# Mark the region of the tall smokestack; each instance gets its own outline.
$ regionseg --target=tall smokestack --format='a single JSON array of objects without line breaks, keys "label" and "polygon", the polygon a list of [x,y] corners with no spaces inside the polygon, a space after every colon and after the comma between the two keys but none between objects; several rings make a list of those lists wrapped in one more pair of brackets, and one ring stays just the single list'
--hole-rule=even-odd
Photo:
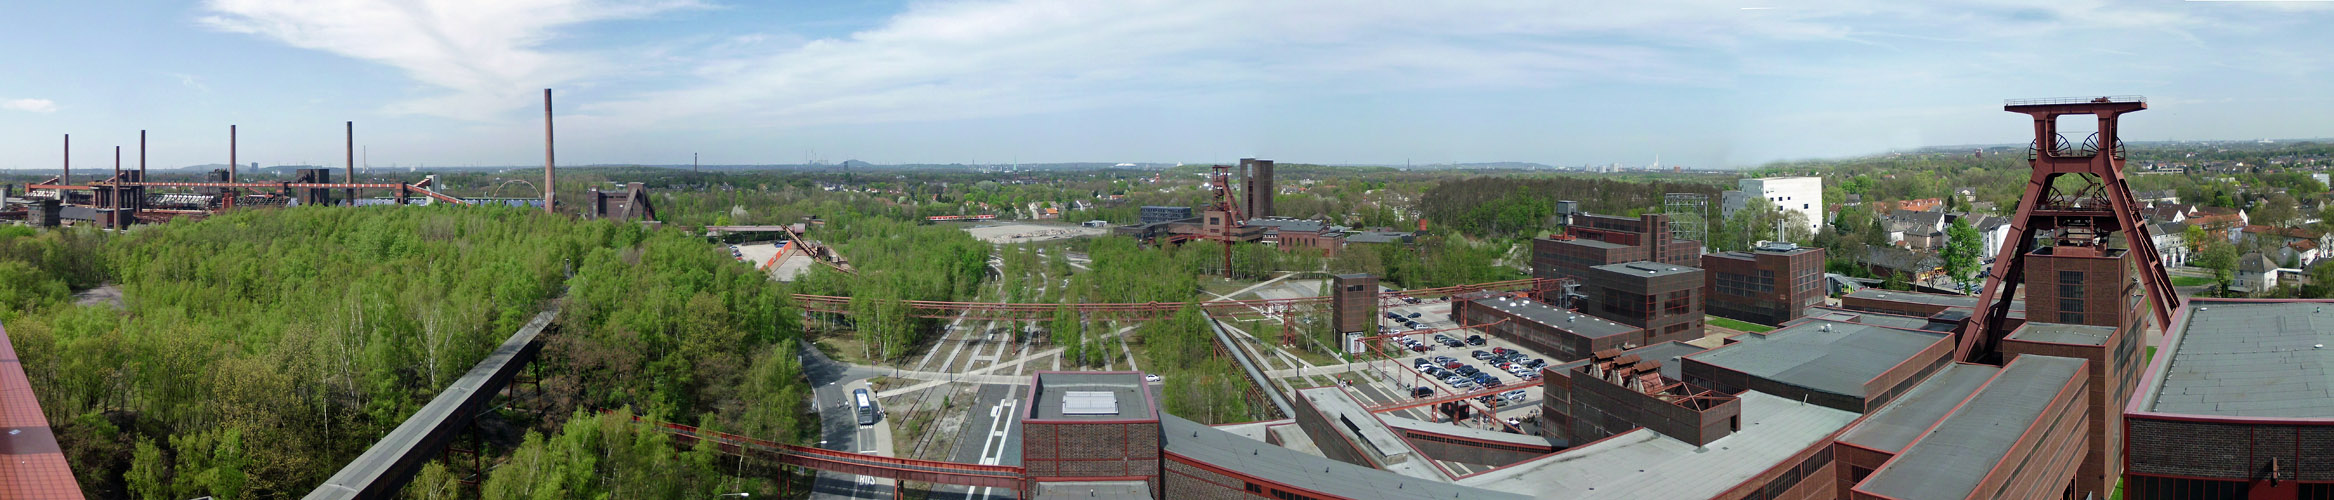
[{"label": "tall smokestack", "polygon": [[142,183],[147,180],[146,147],[146,131],[142,129],[140,133],[139,164],[139,179]]},{"label": "tall smokestack", "polygon": [[[355,167],[355,148],[353,144],[353,121],[348,121],[346,125],[346,137],[347,141],[345,150],[346,158],[346,170],[347,174],[344,182],[356,184],[354,165]],[[346,191],[346,196],[350,206],[356,206],[358,189],[349,187]]]},{"label": "tall smokestack", "polygon": [[[121,171],[121,146],[116,146],[115,150],[113,176],[114,185],[107,189],[108,194],[106,205],[119,210],[121,201],[118,182],[120,181]],[[118,221],[113,222],[118,224]]]},{"label": "tall smokestack", "polygon": [[[230,124],[230,159],[227,180],[228,184],[237,182],[238,159],[237,154],[237,126]],[[224,188],[221,193],[226,199],[223,207],[232,208],[237,195],[236,188]]]},{"label": "tall smokestack", "polygon": [[[70,134],[64,134],[63,155],[63,164],[59,185],[70,185]],[[63,199],[61,195],[59,199]]]},{"label": "tall smokestack", "polygon": [[545,156],[543,197],[546,213],[556,213],[555,204],[555,178],[554,169],[555,165],[552,114],[552,89],[546,88],[544,92],[545,138]]}]

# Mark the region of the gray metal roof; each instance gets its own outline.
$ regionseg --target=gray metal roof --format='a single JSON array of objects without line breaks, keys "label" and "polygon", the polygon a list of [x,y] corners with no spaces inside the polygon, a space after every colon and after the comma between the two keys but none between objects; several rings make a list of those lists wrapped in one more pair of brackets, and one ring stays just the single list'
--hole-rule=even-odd
[{"label": "gray metal roof", "polygon": [[1368,455],[1368,459],[1385,470],[1419,478],[1447,480],[1450,475],[1431,464],[1431,460],[1387,426],[1378,421],[1361,403],[1340,387],[1329,386],[1299,390],[1295,396],[1309,403],[1333,429]]},{"label": "gray metal roof", "polygon": [[1875,288],[1866,288],[1850,293],[1847,297],[1864,299],[1883,300],[1951,307],[1976,307],[1979,297],[1971,296],[1938,294],[1898,291]]},{"label": "gray metal roof", "polygon": [[[1138,420],[1152,418],[1153,411],[1145,383],[1140,374],[1129,372],[1045,372],[1039,374],[1032,398],[1035,402],[1031,408],[1032,418],[1050,420]],[[1064,396],[1073,393],[1101,392],[1110,394],[1117,409],[1116,413],[1102,414],[1065,413],[1064,406],[1068,399]]]},{"label": "gray metal roof", "polygon": [[1631,248],[1631,245],[1623,245],[1599,240],[1579,239],[1574,239],[1570,240],[1556,240],[1557,242],[1606,249]]},{"label": "gray metal roof", "polygon": [[2013,330],[2009,336],[2012,340],[2096,346],[2103,346],[2115,332],[2116,328],[2103,326],[2034,322],[2029,322]]},{"label": "gray metal roof", "polygon": [[1532,321],[1588,338],[1601,338],[1641,331],[1637,328],[1609,321],[1586,314],[1556,308],[1541,302],[1502,296],[1495,296],[1473,300],[1475,304],[1516,315],[1524,320]]},{"label": "gray metal roof", "polygon": [[2249,302],[2193,301],[2187,304],[2186,322],[2161,347],[2158,355],[2170,358],[2158,374],[2147,410],[2168,413],[2247,417],[2324,418],[2334,412],[2334,348],[2315,347],[2334,343],[2334,302]]},{"label": "gray metal roof", "polygon": [[1602,271],[1652,277],[1668,276],[1692,273],[1700,273],[1702,269],[1690,267],[1644,261],[1592,266],[1592,268]]},{"label": "gray metal roof", "polygon": [[1469,427],[1447,423],[1429,422],[1396,416],[1391,413],[1377,415],[1388,429],[1407,430],[1512,444],[1526,446],[1554,446],[1554,442],[1548,437]]},{"label": "gray metal roof", "polygon": [[1859,397],[1865,396],[1863,384],[1921,351],[1947,338],[1944,334],[1817,319],[1796,324],[1766,333],[1748,333],[1734,337],[1738,342],[1690,357],[1695,360],[1762,378],[1830,393]]},{"label": "gray metal roof", "polygon": [[1398,232],[1368,231],[1351,233],[1345,238],[1350,243],[1390,243],[1402,241],[1413,236],[1412,233]]},{"label": "gray metal roof", "polygon": [[1823,320],[1848,322],[1907,329],[1923,329],[1931,324],[1930,320],[1925,318],[1840,309],[1823,306],[1810,306],[1804,310],[1803,317],[1813,320]]},{"label": "gray metal roof", "polygon": [[1741,393],[1742,430],[1700,447],[1641,428],[1538,459],[1460,479],[1458,484],[1549,499],[1676,499],[1711,498],[1750,479],[1795,454],[1819,442],[1855,420],[1858,414],[1752,391]]},{"label": "gray metal roof", "polygon": [[1034,500],[1066,500],[1075,499],[1086,500],[1101,499],[1146,500],[1154,498],[1146,481],[1059,481],[1061,482],[1036,482]]},{"label": "gray metal roof", "polygon": [[1869,476],[1857,489],[1898,499],[1957,499],[1969,497],[1979,483],[2008,453],[2028,425],[2042,418],[2052,400],[2069,381],[2085,376],[2081,359],[2028,355],[2017,357],[1986,385],[1892,460]]},{"label": "gray metal roof", "polygon": [[2001,368],[1987,365],[1952,363],[1886,406],[1872,413],[1859,424],[1842,434],[1838,441],[1892,453],[1901,451],[1975,392],[1998,372]]},{"label": "gray metal roof", "polygon": [[[1673,380],[1682,380],[1681,363],[1678,358],[1708,350],[1701,347],[1679,341],[1671,341],[1628,350],[1623,354],[1636,355],[1641,359],[1661,362],[1660,369],[1663,375]],[[1556,376],[1562,376],[1574,368],[1587,365],[1589,357],[1569,362],[1545,367]]]},{"label": "gray metal roof", "polygon": [[1338,497],[1357,499],[1483,499],[1519,500],[1531,497],[1456,485],[1447,482],[1413,477],[1351,464],[1315,455],[1310,455],[1260,441],[1245,438],[1169,414],[1161,414],[1162,449],[1167,452],[1267,480]]}]

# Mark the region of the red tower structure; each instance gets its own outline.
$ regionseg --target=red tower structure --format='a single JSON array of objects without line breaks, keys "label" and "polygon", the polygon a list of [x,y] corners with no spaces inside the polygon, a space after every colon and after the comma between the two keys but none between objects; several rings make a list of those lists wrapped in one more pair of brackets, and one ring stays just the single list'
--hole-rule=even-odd
[{"label": "red tower structure", "polygon": [[1235,242],[1240,239],[1239,231],[1244,225],[1241,207],[1233,201],[1230,189],[1232,178],[1227,165],[1214,165],[1211,184],[1216,202],[1205,211],[1204,218],[1206,223],[1203,227],[1203,233],[1207,239],[1220,240],[1223,246],[1222,263],[1223,276],[1228,279],[1233,278],[1232,255]]},{"label": "red tower structure", "polygon": [[[2035,138],[2028,153],[2032,173],[2007,237],[1982,288],[1976,316],[1959,331],[1955,355],[1960,360],[1999,364],[2001,340],[2011,332],[2005,325],[2020,284],[2025,283],[2025,257],[2046,243],[2054,247],[2083,247],[2094,252],[2107,249],[2112,234],[2122,232],[2156,325],[2168,325],[2179,300],[2149,236],[2123,172],[2125,156],[2117,121],[2120,115],[2147,109],[2145,98],[2136,95],[2087,98],[2026,99],[2005,101],[2005,110],[2032,116]],[[2057,129],[2059,116],[2090,115],[2097,118],[2097,131],[2077,146],[2069,142]],[[2058,321],[2054,318],[2033,318],[2038,321]]]}]

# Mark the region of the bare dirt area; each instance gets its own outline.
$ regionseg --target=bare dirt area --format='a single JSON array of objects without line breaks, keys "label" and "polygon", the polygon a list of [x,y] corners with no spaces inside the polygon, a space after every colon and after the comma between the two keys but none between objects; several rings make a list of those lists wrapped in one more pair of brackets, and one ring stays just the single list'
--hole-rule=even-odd
[{"label": "bare dirt area", "polygon": [[1105,235],[1109,233],[1109,228],[1086,227],[1065,223],[994,222],[986,222],[967,225],[964,229],[974,237],[995,244],[1003,244],[1048,241]]}]

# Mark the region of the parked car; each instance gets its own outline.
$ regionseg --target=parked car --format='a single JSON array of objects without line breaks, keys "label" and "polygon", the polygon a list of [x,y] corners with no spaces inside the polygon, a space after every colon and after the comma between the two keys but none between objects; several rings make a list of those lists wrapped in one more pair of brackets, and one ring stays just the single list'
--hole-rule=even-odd
[{"label": "parked car", "polygon": [[1433,396],[1435,393],[1434,389],[1428,386],[1419,386],[1413,389],[1412,394],[1414,398],[1424,398]]},{"label": "parked car", "polygon": [[1496,347],[1491,350],[1495,354],[1499,354],[1503,355],[1516,352],[1515,350],[1502,347]]},{"label": "parked car", "polygon": [[1501,397],[1504,398],[1519,402],[1525,399],[1527,395],[1525,390],[1518,390],[1508,391],[1500,394]]},{"label": "parked car", "polygon": [[1155,374],[1150,374],[1146,373],[1144,376],[1146,382],[1156,383],[1163,382],[1163,378],[1159,375]]},{"label": "parked car", "polygon": [[1449,356],[1436,356],[1431,359],[1437,362],[1447,363],[1449,362],[1458,361],[1454,358]]},{"label": "parked car", "polygon": [[1470,335],[1465,340],[1466,343],[1473,346],[1481,346],[1485,345],[1485,340],[1479,335]]},{"label": "parked car", "polygon": [[1409,314],[1408,313],[1407,318],[1413,319],[1417,319],[1421,317],[1422,313],[1417,312],[1413,312]]},{"label": "parked car", "polygon": [[1457,361],[1450,361],[1444,363],[1442,366],[1447,369],[1455,370],[1464,373],[1468,370],[1472,370],[1473,368]]},{"label": "parked car", "polygon": [[1428,366],[1423,369],[1423,373],[1437,378],[1449,376],[1451,373],[1437,366]]},{"label": "parked car", "polygon": [[1462,348],[1467,347],[1463,343],[1455,339],[1447,339],[1442,341],[1445,346],[1455,348]]},{"label": "parked car", "polygon": [[1471,354],[1474,359],[1481,360],[1487,360],[1492,356],[1489,352],[1481,350],[1474,350]]},{"label": "parked car", "polygon": [[1407,296],[1402,299],[1406,302],[1412,304],[1418,304],[1422,302],[1422,300],[1416,297],[1409,297]]},{"label": "parked car", "polygon": [[1482,373],[1480,370],[1472,366],[1464,365],[1455,362],[1451,364],[1458,364],[1458,366],[1451,368],[1459,373],[1468,376],[1475,376]]}]

